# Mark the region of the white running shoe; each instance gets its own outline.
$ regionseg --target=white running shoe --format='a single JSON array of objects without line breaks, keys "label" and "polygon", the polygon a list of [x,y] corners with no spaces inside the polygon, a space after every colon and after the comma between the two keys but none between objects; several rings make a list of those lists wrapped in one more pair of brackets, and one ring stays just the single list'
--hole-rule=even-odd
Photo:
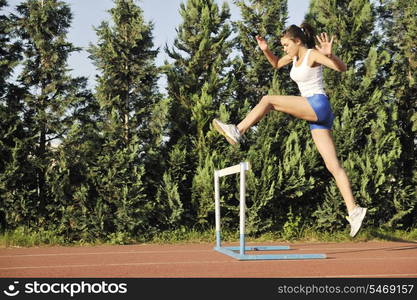
[{"label": "white running shoe", "polygon": [[367,208],[362,208],[364,207],[357,206],[349,215],[349,216],[345,218],[348,220],[351,226],[350,236],[353,237],[355,236],[361,227],[362,223],[367,211]]},{"label": "white running shoe", "polygon": [[221,134],[225,137],[230,144],[235,145],[239,143],[241,138],[241,135],[236,125],[230,124],[226,124],[222,122],[217,119],[214,119],[212,123],[213,123],[214,128]]}]

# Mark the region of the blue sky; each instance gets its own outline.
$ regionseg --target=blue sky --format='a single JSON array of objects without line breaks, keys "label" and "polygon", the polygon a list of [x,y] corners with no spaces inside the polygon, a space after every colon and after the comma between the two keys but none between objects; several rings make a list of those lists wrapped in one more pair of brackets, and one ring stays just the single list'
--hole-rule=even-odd
[{"label": "blue sky", "polygon": [[[69,60],[69,67],[73,69],[72,74],[75,76],[85,76],[89,78],[90,84],[93,84],[96,69],[88,58],[88,54],[85,50],[91,43],[95,43],[97,39],[93,28],[98,26],[104,20],[109,20],[108,10],[113,7],[113,0],[65,0],[71,7],[73,14],[73,21],[71,30],[69,32],[68,38],[75,46],[83,48],[83,51],[73,54]],[[138,3],[144,12],[145,20],[154,22],[154,31],[153,31],[155,47],[159,47],[161,50],[156,62],[160,66],[167,57],[163,50],[166,44],[171,45],[176,35],[176,29],[181,22],[181,18],[179,14],[179,5],[187,0],[139,0]],[[308,7],[310,0],[288,0],[289,15],[288,24],[301,24]],[[239,19],[239,11],[233,4],[233,0],[216,0],[217,3],[227,2],[230,6],[233,20]],[[8,0],[8,3],[11,8],[22,2],[21,0]]]}]

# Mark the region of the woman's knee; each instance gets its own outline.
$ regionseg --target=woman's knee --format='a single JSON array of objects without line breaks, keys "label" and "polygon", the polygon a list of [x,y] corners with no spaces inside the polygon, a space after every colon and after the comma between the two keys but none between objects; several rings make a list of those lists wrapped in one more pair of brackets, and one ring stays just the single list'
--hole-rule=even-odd
[{"label": "woman's knee", "polygon": [[259,104],[261,104],[261,105],[266,107],[270,110],[272,107],[272,100],[271,96],[263,96],[260,101]]},{"label": "woman's knee", "polygon": [[260,101],[261,104],[268,107],[270,110],[273,109],[279,111],[280,111],[280,107],[278,98],[275,96],[265,95],[267,96],[263,96]]},{"label": "woman's knee", "polygon": [[266,95],[262,97],[260,101],[260,103],[267,104],[271,104],[271,96]]},{"label": "woman's knee", "polygon": [[339,161],[334,161],[336,162],[326,162],[326,167],[331,174],[335,177],[344,172],[344,170]]}]

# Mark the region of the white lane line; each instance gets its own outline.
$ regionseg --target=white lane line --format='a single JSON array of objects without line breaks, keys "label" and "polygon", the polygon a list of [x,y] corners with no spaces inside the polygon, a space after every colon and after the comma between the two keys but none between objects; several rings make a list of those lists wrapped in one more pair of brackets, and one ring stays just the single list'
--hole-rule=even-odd
[{"label": "white lane line", "polygon": [[[317,263],[324,264],[326,264],[338,262],[353,261],[353,262],[358,261],[377,261],[381,260],[385,261],[389,260],[393,261],[398,260],[417,260],[417,256],[415,257],[372,257],[350,258],[345,258],[333,257],[333,256],[326,253],[328,258],[324,259],[310,260],[309,259],[297,260],[279,260],[280,263],[285,262],[297,263],[302,263],[306,261],[313,261]],[[246,261],[247,263],[266,262],[270,263],[274,260],[254,260],[250,261]]]},{"label": "white lane line", "polygon": [[112,255],[135,254],[162,254],[167,253],[165,254],[176,253],[192,253],[207,252],[211,252],[214,250],[210,249],[211,250],[169,250],[163,251],[159,250],[153,251],[129,251],[107,252],[96,252],[74,253],[56,253],[34,254],[27,254],[5,255],[0,255],[0,259],[3,258],[10,258],[33,257],[40,257],[63,256],[72,256],[105,255]]},{"label": "white lane line", "polygon": [[386,250],[393,251],[409,250],[413,250],[417,251],[417,245],[413,246],[390,247],[380,248],[370,248],[366,247],[350,248],[321,248],[323,247],[317,248],[292,248],[292,250],[309,251],[315,251],[319,250],[330,251],[337,251],[342,250],[347,252],[351,250],[356,251],[354,250],[371,251],[379,251],[377,250],[384,251],[388,251]]},{"label": "white lane line", "polygon": [[[136,254],[150,254],[179,253],[189,253],[210,252],[214,250],[210,249],[202,249],[200,250],[141,250],[121,251],[99,252],[84,252],[76,253],[72,252],[60,253],[29,254],[20,254],[0,255],[0,259],[3,258],[26,257],[39,257],[64,256],[68,256],[109,255]],[[371,248],[365,247],[343,248],[331,248],[322,247],[318,248],[310,247],[305,248],[303,247],[297,248],[297,245],[290,245],[289,251],[325,251],[329,252],[342,250],[346,252],[352,250],[352,251],[359,250],[365,251],[392,250],[406,250],[417,249],[417,245],[406,245],[394,247],[387,246],[385,247]]]},{"label": "white lane line", "polygon": [[234,261],[186,261],[184,262],[155,262],[133,263],[128,263],[106,264],[90,264],[68,265],[62,265],[40,266],[31,266],[9,267],[1,267],[0,270],[11,270],[32,269],[39,269],[62,268],[74,268],[97,267],[104,267],[127,266],[137,266],[160,265],[172,265],[195,264],[223,264],[226,262],[236,262]]},{"label": "white lane line", "polygon": [[[0,260],[1,258],[34,257],[41,257],[64,256],[78,256],[101,255],[112,255],[135,254],[157,254],[180,253],[191,253],[212,252],[212,249],[206,249],[208,250],[201,249],[203,250],[156,250],[122,251],[100,252],[84,252],[76,253],[72,252],[60,253],[29,254],[2,255],[0,255]],[[387,250],[387,248],[368,248],[361,247],[357,248],[291,248],[287,251],[322,251],[329,252],[341,250],[348,252],[350,250],[374,251],[375,250]],[[405,250],[412,249],[411,247],[400,247],[392,250]]]},{"label": "white lane line", "polygon": [[[193,261],[171,262],[151,262],[129,263],[122,263],[100,264],[84,264],[76,265],[78,264],[61,265],[39,266],[28,266],[6,267],[0,267],[0,270],[8,270],[31,269],[68,268],[95,267],[104,267],[127,266],[139,266],[162,265],[171,265],[194,264],[209,264],[242,263],[266,263],[271,264],[272,260],[262,260],[246,261],[244,262],[236,260],[230,259],[229,260],[215,261]],[[383,261],[392,260],[417,260],[417,257],[383,257],[379,258],[350,258],[334,259],[330,261],[326,260],[327,259],[314,261],[320,263],[330,263],[352,261],[376,261],[385,260]],[[284,260],[287,262],[295,262],[302,263],[306,260]],[[284,261],[277,261],[282,264]]]}]

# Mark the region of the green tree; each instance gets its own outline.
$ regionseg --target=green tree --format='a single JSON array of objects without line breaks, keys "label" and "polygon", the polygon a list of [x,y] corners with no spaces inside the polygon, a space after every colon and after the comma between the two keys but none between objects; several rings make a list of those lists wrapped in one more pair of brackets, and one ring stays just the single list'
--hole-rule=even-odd
[{"label": "green tree", "polygon": [[[19,115],[22,111],[22,102],[20,98],[22,91],[14,84],[10,80],[13,71],[21,58],[21,44],[13,39],[13,25],[10,16],[2,13],[0,17],[0,120],[0,201],[0,230],[4,230],[7,224],[18,222],[19,217],[16,213],[19,208],[15,207],[14,203],[17,198],[16,191],[19,182],[18,178],[19,174],[23,172],[22,164],[16,156],[19,151],[19,140],[23,138],[23,127]],[[3,13],[3,8],[7,7],[7,1],[0,0],[0,8]]]},{"label": "green tree", "polygon": [[417,188],[417,108],[417,56],[416,49],[417,43],[415,39],[417,22],[417,5],[414,1],[392,0],[382,1],[378,9],[380,16],[380,24],[385,38],[381,39],[381,47],[390,53],[391,59],[384,70],[386,74],[384,95],[392,101],[397,108],[398,118],[396,122],[398,134],[402,149],[398,169],[398,173],[395,178],[400,188],[398,195],[393,204],[393,213],[389,223],[407,228],[417,223]]},{"label": "green tree", "polygon": [[[324,72],[326,87],[336,115],[334,130],[335,140],[339,155],[351,181],[353,191],[358,203],[369,208],[365,224],[378,226],[387,222],[392,215],[393,204],[399,196],[401,188],[397,179],[400,156],[402,149],[397,134],[398,109],[393,101],[385,93],[384,83],[387,78],[385,70],[390,59],[390,53],[378,48],[378,34],[375,30],[375,8],[369,0],[341,1],[316,1],[312,0],[308,17],[316,26],[319,32],[326,32],[336,36],[335,52],[349,66],[346,73]],[[342,218],[346,211],[340,196],[333,182],[326,190],[324,202],[320,205],[315,214],[318,219],[318,228],[333,230],[343,228],[347,222]]]},{"label": "green tree", "polygon": [[103,233],[121,234],[129,237],[148,232],[156,225],[151,220],[155,205],[153,199],[156,192],[155,183],[160,182],[161,154],[158,149],[162,144],[161,136],[163,128],[154,121],[160,116],[159,109],[161,97],[157,89],[157,81],[160,73],[154,62],[159,50],[153,49],[152,23],[145,23],[142,9],[132,0],[116,0],[114,8],[109,11],[113,24],[104,21],[96,30],[99,44],[90,48],[91,57],[101,73],[97,78],[96,97],[100,106],[101,114],[99,128],[102,141],[96,159],[96,165],[90,169],[97,195],[96,202],[96,213],[102,213],[104,220],[102,224]]},{"label": "green tree", "polygon": [[177,205],[183,212],[183,222],[197,222],[204,225],[207,221],[207,215],[212,211],[212,176],[215,164],[219,164],[223,159],[220,155],[225,147],[219,146],[216,142],[220,138],[210,128],[211,120],[217,116],[222,102],[225,107],[230,97],[228,69],[230,63],[231,43],[229,39],[231,31],[228,21],[230,17],[229,6],[225,3],[221,8],[212,0],[189,0],[181,4],[180,11],[183,21],[177,30],[178,34],[171,49],[166,46],[166,51],[173,62],[164,66],[167,77],[167,90],[170,101],[170,120],[168,150],[170,159],[168,164],[165,178],[171,182],[170,184],[176,186],[182,203]]},{"label": "green tree", "polygon": [[[278,79],[278,72],[273,69],[270,64],[265,58],[263,52],[257,50],[258,46],[255,37],[256,35],[263,36],[268,42],[269,48],[277,55],[283,55],[280,40],[281,32],[285,29],[285,23],[288,17],[288,12],[287,1],[282,0],[273,2],[264,0],[239,0],[235,3],[240,9],[242,19],[233,23],[238,34],[235,39],[236,47],[240,55],[234,60],[234,72],[237,78],[236,96],[240,101],[244,100],[249,102],[250,105],[256,105],[262,96],[267,95],[273,85],[270,84],[274,81],[278,90],[280,88],[279,84],[282,80],[285,88],[290,81],[283,78]],[[287,87],[287,90],[291,88]]]},{"label": "green tree", "polygon": [[[310,137],[306,133],[308,129],[306,123],[295,119],[287,115],[276,112],[272,112],[246,133],[248,143],[243,143],[241,150],[242,159],[249,160],[252,164],[252,171],[248,181],[250,195],[248,199],[248,231],[257,234],[273,230],[281,231],[288,220],[287,214],[296,214],[298,219],[301,213],[308,215],[309,207],[314,199],[315,183],[311,173],[315,171],[319,161]],[[287,1],[254,1],[236,1],[241,10],[242,20],[235,23],[238,34],[236,38],[239,55],[234,61],[235,86],[237,101],[241,106],[234,115],[234,122],[238,122],[260,101],[261,97],[268,94],[283,95],[299,95],[298,89],[289,77],[289,67],[275,71],[259,49],[254,36],[259,35],[265,37],[271,50],[278,56],[283,55],[280,39],[282,32],[286,26],[287,14]]]},{"label": "green tree", "polygon": [[49,212],[55,209],[47,180],[47,171],[53,164],[55,158],[53,149],[64,137],[72,122],[70,107],[79,101],[78,94],[83,80],[70,77],[67,62],[68,56],[72,53],[79,50],[66,40],[66,35],[70,27],[72,16],[69,6],[62,1],[48,0],[40,1],[28,0],[17,6],[17,14],[12,17],[17,39],[21,41],[23,49],[22,71],[18,74],[17,81],[22,92],[16,102],[22,101],[22,108],[19,114],[24,134],[17,142],[13,154],[14,166],[21,171],[13,179],[14,183],[10,183],[9,190],[10,194],[17,195],[13,202],[16,223],[31,226],[46,226],[50,220]]}]

